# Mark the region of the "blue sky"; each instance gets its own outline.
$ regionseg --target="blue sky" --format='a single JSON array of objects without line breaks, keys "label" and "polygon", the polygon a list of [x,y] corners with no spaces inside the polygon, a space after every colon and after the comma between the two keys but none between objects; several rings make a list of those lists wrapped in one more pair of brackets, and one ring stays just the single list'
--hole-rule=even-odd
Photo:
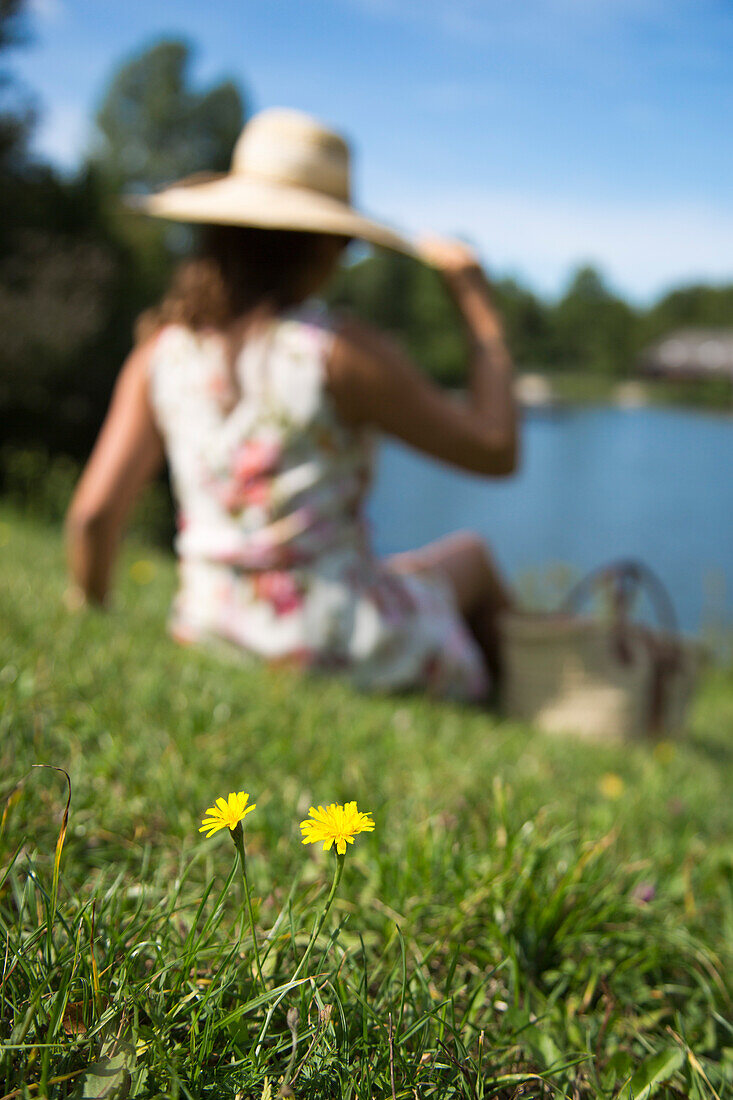
[{"label": "blue sky", "polygon": [[194,79],[202,85],[228,75],[242,82],[250,111],[273,105],[298,106],[343,130],[355,143],[357,201],[367,210],[409,231],[457,232],[475,241],[492,272],[514,274],[545,294],[558,294],[574,265],[594,261],[621,292],[644,302],[676,283],[733,281],[733,0],[207,0],[30,0],[35,41],[13,56],[14,70],[36,94],[41,115],[37,149],[64,167],[73,167],[91,139],[91,117],[113,69],[121,60],[163,35],[185,36],[197,46]]}]

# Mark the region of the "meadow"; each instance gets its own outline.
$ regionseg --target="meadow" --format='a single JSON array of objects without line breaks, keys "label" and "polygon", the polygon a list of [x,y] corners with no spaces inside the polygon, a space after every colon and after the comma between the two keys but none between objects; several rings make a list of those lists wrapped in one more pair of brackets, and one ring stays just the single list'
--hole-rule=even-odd
[{"label": "meadow", "polygon": [[[416,698],[364,698],[342,685],[175,646],[163,630],[175,579],[172,558],[139,545],[125,547],[111,609],[67,611],[61,530],[5,509],[0,519],[0,1096],[13,1097],[359,1098],[721,1098],[733,1095],[733,670],[718,666],[707,671],[685,740],[618,746],[547,737],[481,712]],[[342,880],[306,966],[301,963],[333,878],[334,855],[301,843],[299,824],[313,805],[353,801],[374,816],[375,830],[358,835],[344,859]],[[257,806],[242,822],[262,976],[258,974],[234,846],[226,829],[206,840],[197,829],[215,798],[242,789]]]}]

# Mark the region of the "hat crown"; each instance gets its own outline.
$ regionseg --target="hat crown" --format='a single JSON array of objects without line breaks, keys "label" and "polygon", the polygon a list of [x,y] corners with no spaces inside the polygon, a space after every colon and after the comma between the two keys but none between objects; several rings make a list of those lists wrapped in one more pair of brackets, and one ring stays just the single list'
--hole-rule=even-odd
[{"label": "hat crown", "polygon": [[235,146],[232,161],[232,173],[261,179],[272,183],[314,191],[346,203],[350,201],[349,148],[341,136],[325,128],[308,115],[294,110],[271,108],[256,115],[246,124]]}]

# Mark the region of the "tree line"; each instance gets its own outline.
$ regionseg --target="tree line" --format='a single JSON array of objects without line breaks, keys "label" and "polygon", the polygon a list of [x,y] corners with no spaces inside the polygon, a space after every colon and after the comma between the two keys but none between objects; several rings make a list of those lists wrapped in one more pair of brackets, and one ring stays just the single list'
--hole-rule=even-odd
[{"label": "tree line", "polygon": [[[83,459],[93,443],[120,365],[130,347],[135,317],[162,293],[174,265],[195,243],[194,230],[145,219],[123,210],[119,193],[144,191],[201,169],[225,169],[247,113],[243,90],[229,79],[202,90],[191,83],[192,45],[183,41],[161,41],[122,63],[111,77],[95,117],[94,142],[74,175],[63,175],[31,154],[30,145],[35,120],[32,98],[13,78],[6,59],[30,33],[25,0],[3,0],[0,9],[0,185],[8,214],[0,225],[0,411],[5,447],[44,447],[48,452]],[[610,290],[599,271],[585,266],[575,273],[558,301],[546,301],[515,280],[496,278],[493,288],[506,322],[509,345],[520,368],[542,371],[581,371],[620,379],[633,374],[640,349],[672,328],[689,325],[722,326],[733,324],[733,287],[688,286],[672,291],[647,309],[635,307]],[[460,387],[465,377],[466,349],[459,318],[437,275],[416,260],[376,251],[344,266],[328,292],[329,303],[397,334],[422,367],[442,383]]]}]

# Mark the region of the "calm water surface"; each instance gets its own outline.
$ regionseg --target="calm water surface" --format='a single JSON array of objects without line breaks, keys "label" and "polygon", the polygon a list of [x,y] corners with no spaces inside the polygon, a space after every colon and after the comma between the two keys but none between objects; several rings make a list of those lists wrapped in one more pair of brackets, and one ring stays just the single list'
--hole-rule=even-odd
[{"label": "calm water surface", "polygon": [[651,565],[670,590],[682,625],[688,631],[733,625],[733,417],[678,410],[597,408],[539,410],[525,414],[521,471],[512,479],[488,481],[445,468],[392,442],[383,444],[371,509],[376,547],[381,554],[409,549],[457,529],[471,528],[488,538],[508,575],[517,580],[530,573],[547,575],[549,569],[562,562],[582,572],[615,557],[639,557]]}]

